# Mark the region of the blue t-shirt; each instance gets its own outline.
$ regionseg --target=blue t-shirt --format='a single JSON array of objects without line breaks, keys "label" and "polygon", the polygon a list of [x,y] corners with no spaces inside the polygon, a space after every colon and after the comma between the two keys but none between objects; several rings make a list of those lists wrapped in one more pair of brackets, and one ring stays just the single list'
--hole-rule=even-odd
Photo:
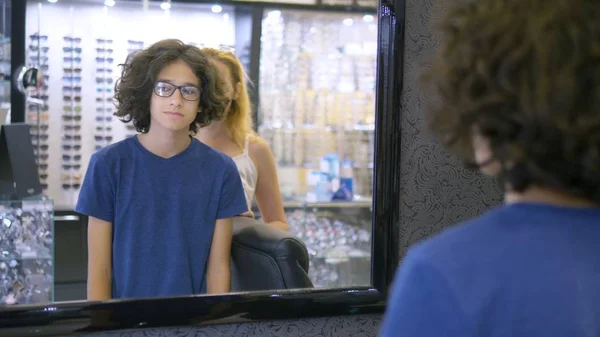
[{"label": "blue t-shirt", "polygon": [[449,230],[416,246],[410,250],[396,276],[381,331],[381,336],[458,337],[567,337],[600,336],[600,208],[568,208],[530,203],[520,203],[500,207],[490,211],[481,217]]},{"label": "blue t-shirt", "polygon": [[216,220],[236,216],[247,211],[245,195],[236,165],[230,157],[213,149],[193,138],[191,144],[179,154],[167,159],[155,155],[142,146],[136,135],[106,147],[92,155],[79,196],[76,212],[113,223],[112,270],[112,298],[119,298],[172,296],[205,293],[205,274]]}]

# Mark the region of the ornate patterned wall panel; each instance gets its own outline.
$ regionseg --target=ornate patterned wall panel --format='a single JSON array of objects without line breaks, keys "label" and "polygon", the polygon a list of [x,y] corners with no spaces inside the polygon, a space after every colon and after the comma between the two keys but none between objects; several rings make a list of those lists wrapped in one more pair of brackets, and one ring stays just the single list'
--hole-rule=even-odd
[{"label": "ornate patterned wall panel", "polygon": [[216,325],[194,328],[187,327],[179,328],[146,329],[112,332],[85,334],[86,337],[235,337],[273,337],[277,336],[294,337],[365,337],[376,336],[381,319],[381,315],[359,315],[353,316],[276,321],[258,322],[235,324]]},{"label": "ornate patterned wall panel", "polygon": [[424,118],[424,110],[427,104],[436,99],[433,95],[420,89],[418,85],[419,77],[429,66],[432,55],[438,46],[441,37],[433,29],[440,21],[441,17],[451,4],[455,4],[466,0],[406,0],[406,22],[404,64],[404,75],[401,146],[401,186],[400,255],[404,254],[409,246],[453,224],[480,214],[501,200],[500,190],[494,181],[479,174],[463,169],[457,158],[449,154],[435,142],[425,128]]}]

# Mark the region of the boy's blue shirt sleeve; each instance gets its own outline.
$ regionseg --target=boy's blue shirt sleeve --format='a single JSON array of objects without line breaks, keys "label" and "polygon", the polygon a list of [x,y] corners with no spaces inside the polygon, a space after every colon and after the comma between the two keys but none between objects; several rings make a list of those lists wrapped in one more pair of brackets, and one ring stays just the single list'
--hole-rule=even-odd
[{"label": "boy's blue shirt sleeve", "polygon": [[99,155],[98,153],[94,153],[91,157],[79,195],[77,204],[75,210],[76,212],[112,223],[114,219],[115,194],[114,193],[114,180],[110,173],[108,166],[103,156]]},{"label": "boy's blue shirt sleeve", "polygon": [[217,219],[225,219],[248,212],[248,207],[240,175],[236,165],[231,158],[227,158],[223,178],[221,192],[219,199],[219,204],[217,214]]},{"label": "boy's blue shirt sleeve", "polygon": [[457,298],[446,279],[439,270],[418,255],[409,253],[403,261],[402,265],[397,271],[380,331],[380,337],[402,336],[413,337],[472,337],[466,326],[466,318],[458,303]]}]

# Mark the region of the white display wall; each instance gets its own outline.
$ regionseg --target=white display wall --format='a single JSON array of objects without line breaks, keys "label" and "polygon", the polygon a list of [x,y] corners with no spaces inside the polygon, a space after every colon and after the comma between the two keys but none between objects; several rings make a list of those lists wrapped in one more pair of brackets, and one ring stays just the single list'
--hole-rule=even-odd
[{"label": "white display wall", "polygon": [[174,4],[169,11],[164,11],[154,4],[145,11],[140,2],[130,2],[118,1],[114,7],[102,6],[103,1],[82,1],[49,3],[45,1],[29,1],[27,9],[26,33],[27,37],[26,55],[29,65],[41,65],[45,75],[45,88],[39,96],[46,104],[40,108],[26,103],[26,119],[32,126],[33,142],[37,151],[42,183],[46,188],[45,193],[55,201],[56,209],[72,209],[76,202],[80,185],[86,170],[91,154],[100,148],[134,134],[131,123],[125,124],[113,116],[114,106],[112,99],[115,81],[119,77],[121,68],[117,65],[125,62],[128,53],[147,46],[161,39],[176,38],[188,43],[207,46],[234,45],[235,32],[233,11],[225,7],[220,13],[213,13],[210,6]]}]

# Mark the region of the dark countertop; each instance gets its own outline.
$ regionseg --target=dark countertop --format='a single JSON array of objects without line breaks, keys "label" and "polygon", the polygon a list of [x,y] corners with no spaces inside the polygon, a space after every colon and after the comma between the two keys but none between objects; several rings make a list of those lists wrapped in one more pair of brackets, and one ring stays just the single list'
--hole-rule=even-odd
[{"label": "dark countertop", "polygon": [[195,296],[145,299],[115,300],[104,302],[61,302],[43,305],[28,305],[0,308],[0,336],[46,336],[65,335],[86,332],[109,331],[140,328],[199,325],[248,322],[253,321],[363,314],[384,313],[385,307],[381,294],[375,288],[364,287],[348,289],[305,289],[268,292],[237,293],[215,296]]}]

